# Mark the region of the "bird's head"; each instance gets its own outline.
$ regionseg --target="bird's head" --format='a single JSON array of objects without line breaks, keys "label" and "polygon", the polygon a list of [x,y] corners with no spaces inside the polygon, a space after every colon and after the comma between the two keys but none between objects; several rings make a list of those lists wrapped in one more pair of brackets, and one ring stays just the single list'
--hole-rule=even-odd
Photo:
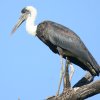
[{"label": "bird's head", "polygon": [[26,6],[28,7],[24,7],[21,11],[21,15],[18,21],[14,27],[11,33],[12,34],[16,31],[21,24],[26,20],[28,20],[28,18],[32,19],[31,18],[34,20],[37,14],[37,11],[34,7],[30,6]]}]

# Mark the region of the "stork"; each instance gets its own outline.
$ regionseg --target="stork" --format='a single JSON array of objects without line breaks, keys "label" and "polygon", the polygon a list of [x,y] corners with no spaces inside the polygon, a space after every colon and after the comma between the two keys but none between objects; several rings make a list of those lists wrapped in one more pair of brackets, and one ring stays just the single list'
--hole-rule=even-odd
[{"label": "stork", "polygon": [[[55,53],[60,55],[61,59],[61,65],[62,63],[61,72],[61,76],[59,84],[59,86],[57,94],[58,96],[59,92],[59,91],[63,75],[64,75],[64,71],[63,58],[66,59],[66,58],[70,61],[69,65],[73,70],[72,63],[73,63],[79,66],[84,70],[86,70],[90,72],[92,76],[98,76],[100,72],[100,68],[98,64],[87,48],[82,41],[78,35],[70,29],[64,26],[52,21],[44,21],[42,22],[38,25],[35,24],[35,20],[36,18],[37,12],[36,8],[35,8],[31,6],[26,6],[28,7],[23,8],[21,12],[22,14],[17,23],[14,27],[11,33],[14,33],[21,24],[25,21],[26,21],[26,31],[30,34],[34,36],[36,36],[45,44]],[[72,73],[70,76],[70,81],[72,77]]]}]

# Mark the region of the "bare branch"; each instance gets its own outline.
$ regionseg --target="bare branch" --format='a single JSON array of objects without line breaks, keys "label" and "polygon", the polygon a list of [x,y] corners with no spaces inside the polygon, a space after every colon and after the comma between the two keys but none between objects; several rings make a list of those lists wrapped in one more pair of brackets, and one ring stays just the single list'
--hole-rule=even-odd
[{"label": "bare branch", "polygon": [[85,99],[87,98],[95,95],[100,93],[100,79],[99,81],[93,82],[87,85],[85,85],[81,87],[77,90],[76,90],[75,94],[80,96],[78,98],[78,99],[82,99],[80,100]]},{"label": "bare branch", "polygon": [[70,63],[68,59],[67,61],[67,57],[66,60],[65,70],[64,79],[64,89],[72,87],[71,86],[69,79],[69,72],[68,68]]},{"label": "bare branch", "polygon": [[69,61],[68,63],[66,59],[67,64],[66,62],[66,66],[64,78],[64,87],[63,91],[60,95],[56,96],[53,96],[46,99],[47,100],[83,100],[87,98],[95,95],[100,93],[100,80],[93,82],[94,78],[94,76],[92,76],[88,71],[85,76],[80,80],[71,88],[71,84],[69,80],[69,73],[68,69]]},{"label": "bare branch", "polygon": [[66,89],[66,91],[65,91],[60,95],[56,97],[56,96],[51,97],[46,100],[83,100],[87,98],[95,95],[100,93],[100,79],[99,81],[93,82],[89,84],[79,87],[70,89]]}]

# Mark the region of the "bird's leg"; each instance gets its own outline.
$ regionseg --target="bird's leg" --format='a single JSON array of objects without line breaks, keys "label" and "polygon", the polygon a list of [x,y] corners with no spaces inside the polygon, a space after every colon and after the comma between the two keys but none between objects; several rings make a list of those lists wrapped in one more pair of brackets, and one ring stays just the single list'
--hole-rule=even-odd
[{"label": "bird's leg", "polygon": [[74,64],[70,63],[70,71],[69,80],[71,81],[75,70],[73,65]]},{"label": "bird's leg", "polygon": [[[70,82],[72,79],[72,77],[74,73],[74,68],[72,64],[69,60],[68,61],[66,57],[65,71],[64,78],[64,90],[66,90],[66,88],[70,88],[71,86]],[[70,67],[70,74],[69,72],[68,67]]]},{"label": "bird's leg", "polygon": [[60,54],[60,60],[61,58],[60,62],[61,60],[61,65],[60,76],[60,80],[58,86],[58,90],[56,94],[57,97],[59,94],[61,84],[64,74],[64,66],[63,62],[63,58]]}]

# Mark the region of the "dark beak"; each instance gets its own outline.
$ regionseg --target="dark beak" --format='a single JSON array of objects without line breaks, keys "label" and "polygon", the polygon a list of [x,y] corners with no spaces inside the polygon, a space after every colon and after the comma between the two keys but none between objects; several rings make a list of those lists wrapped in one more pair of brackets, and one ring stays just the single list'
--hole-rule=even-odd
[{"label": "dark beak", "polygon": [[28,15],[28,13],[23,13],[14,27],[11,33],[12,34],[16,31],[21,24],[27,19]]}]

